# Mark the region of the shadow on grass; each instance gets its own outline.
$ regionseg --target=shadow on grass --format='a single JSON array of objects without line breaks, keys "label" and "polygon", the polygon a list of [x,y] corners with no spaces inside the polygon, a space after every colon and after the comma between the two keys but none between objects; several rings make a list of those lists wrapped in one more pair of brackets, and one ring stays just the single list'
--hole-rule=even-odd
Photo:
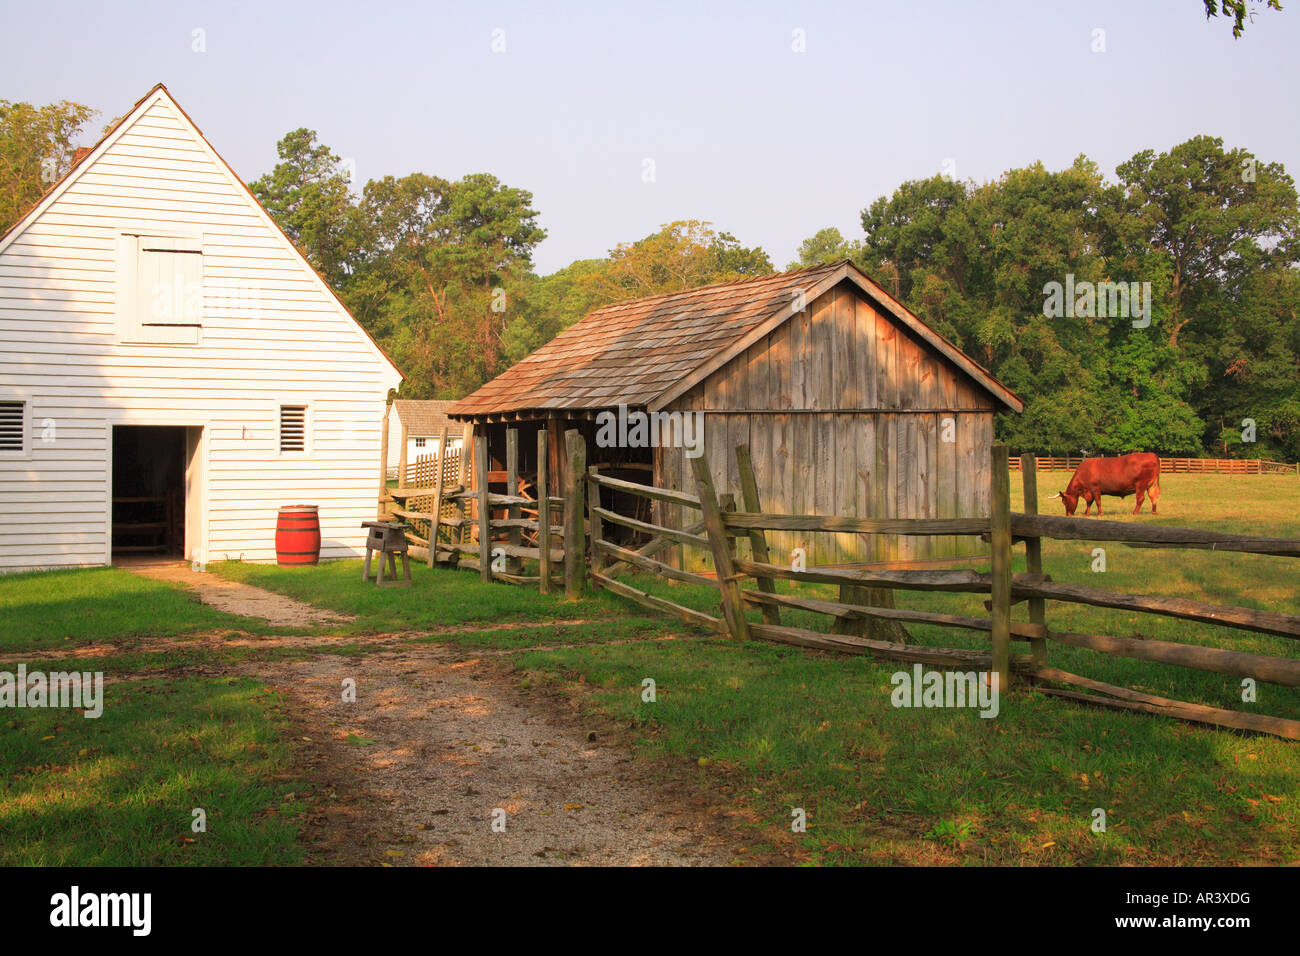
[{"label": "shadow on grass", "polygon": [[[264,783],[269,774],[285,769],[289,753],[283,737],[286,721],[276,713],[280,702],[260,685],[246,680],[173,678],[107,685],[103,716],[90,720],[71,710],[0,710],[0,833],[0,865],[257,865],[298,863],[296,803],[285,799],[290,785]],[[207,833],[191,830],[194,808],[206,810]]]},{"label": "shadow on grass", "polygon": [[97,568],[38,572],[0,576],[0,648],[7,650],[46,649],[63,646],[67,642],[109,641],[132,637],[175,636],[217,629],[235,629],[258,634],[269,630],[258,621],[226,613],[205,605],[183,587],[145,578],[117,568]]}]

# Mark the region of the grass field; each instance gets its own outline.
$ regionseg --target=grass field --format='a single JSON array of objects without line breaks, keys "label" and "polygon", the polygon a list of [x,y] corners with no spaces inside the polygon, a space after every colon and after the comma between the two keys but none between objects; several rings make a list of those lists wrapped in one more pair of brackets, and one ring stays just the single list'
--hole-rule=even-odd
[{"label": "grass field", "polygon": [[29,651],[52,650],[87,642],[146,639],[152,636],[177,636],[223,628],[251,631],[267,630],[249,619],[227,614],[203,604],[186,591],[115,568],[100,568],[0,575],[0,649]]},{"label": "grass field", "polygon": [[[1015,689],[1004,696],[999,717],[982,720],[974,710],[893,708],[890,678],[901,666],[697,633],[603,592],[573,603],[528,588],[481,583],[473,573],[415,566],[413,588],[382,590],[361,582],[358,561],[294,569],[235,563],[212,565],[211,571],[358,616],[327,645],[330,653],[367,654],[366,633],[403,631],[411,641],[443,641],[509,653],[525,690],[575,695],[589,713],[623,728],[641,759],[687,767],[724,802],[750,811],[755,848],[789,827],[794,809],[807,812],[808,831],[793,838],[810,864],[1300,864],[1300,754],[1297,744],[1131,713],[1096,709]],[[224,656],[183,649],[149,656],[149,638],[250,624],[195,604],[181,591],[111,570],[0,577],[0,650],[47,657],[79,642],[115,635],[127,645],[96,667],[146,679],[109,686],[110,705],[99,722],[55,710],[0,713],[0,828],[10,836],[1,852],[8,862],[294,862],[293,822],[302,787],[276,783],[295,747],[273,695],[255,682],[205,676]],[[1079,542],[1045,542],[1044,569],[1059,581],[1300,613],[1300,564],[1290,559],[1198,551],[1161,551]],[[1166,476],[1160,515],[1132,517],[1118,500],[1107,499],[1107,518],[1300,538],[1300,481],[1294,477]],[[1099,679],[1218,706],[1300,718],[1300,691],[1261,684],[1256,704],[1242,704],[1238,680],[1052,645],[1051,664]],[[1061,629],[1196,642],[1296,657],[1296,642],[1150,616],[1048,603],[1048,624]],[[982,615],[978,597],[898,592],[900,606]],[[716,591],[641,577],[634,584],[716,613]],[[222,808],[222,840],[187,842],[190,809],[209,804]],[[916,642],[982,648],[988,639],[977,633],[911,627]],[[1107,572],[1090,571],[1093,546],[1107,548]],[[825,618],[795,614],[786,621],[825,629]],[[1063,474],[1042,475],[1042,498],[1056,491]],[[642,680],[656,680],[657,701],[642,701]],[[1096,810],[1106,811],[1106,831],[1093,832]],[[832,589],[809,586],[799,593],[832,595]]]},{"label": "grass field", "polygon": [[[63,709],[25,710],[5,722],[0,737],[0,865],[254,865],[295,863],[302,858],[296,844],[298,803],[290,785],[268,779],[287,768],[291,753],[278,703],[256,681],[171,677],[107,684],[103,714],[94,720]],[[194,809],[206,812],[205,833],[193,832]]]},{"label": "grass field", "polygon": [[[373,601],[369,614],[396,623],[396,607],[408,622],[437,623],[458,617],[443,610],[472,603],[477,621],[505,614],[595,617],[584,642],[552,629],[551,642],[586,646],[526,651],[516,659],[529,681],[588,688],[592,705],[631,728],[646,756],[694,762],[771,826],[786,826],[795,806],[808,811],[810,859],[825,862],[1160,863],[1164,864],[1300,862],[1300,763],[1293,743],[1192,726],[1156,717],[1100,710],[1015,690],[1005,698],[1001,717],[986,721],[970,711],[894,709],[889,698],[896,665],[708,637],[670,642],[607,643],[609,594],[571,605],[519,588],[482,584],[469,572],[433,572],[405,598],[365,589],[347,564],[306,577],[259,566],[230,566],[220,571],[345,611]],[[1198,551],[1160,551],[1107,544],[1107,572],[1092,572],[1094,542],[1046,542],[1043,566],[1056,580],[1300,613],[1299,565],[1289,559]],[[1292,477],[1165,476],[1160,515],[1131,516],[1132,500],[1106,499],[1107,518],[1300,538],[1300,482]],[[1257,704],[1243,704],[1238,680],[1052,645],[1051,664],[1098,679],[1211,705],[1300,718],[1300,692],[1261,684]],[[1296,657],[1296,642],[1157,617],[1052,603],[1047,618],[1055,628],[1184,641]],[[900,606],[982,615],[976,597],[899,591]],[[634,584],[717,614],[717,592],[640,576]],[[918,643],[987,647],[985,635],[913,626]],[[625,603],[630,632],[650,634],[672,627]],[[1045,472],[1039,485],[1045,512],[1051,495],[1067,476]],[[506,647],[541,642],[549,635],[500,633]],[[641,702],[643,678],[654,677],[661,692],[656,704]],[[788,622],[825,630],[825,617],[787,613]],[[1098,808],[1108,813],[1106,833],[1090,829]],[[833,589],[806,585],[799,593],[833,598]],[[480,633],[428,639],[496,641]],[[1014,475],[1013,509],[1021,509],[1020,476]]]}]

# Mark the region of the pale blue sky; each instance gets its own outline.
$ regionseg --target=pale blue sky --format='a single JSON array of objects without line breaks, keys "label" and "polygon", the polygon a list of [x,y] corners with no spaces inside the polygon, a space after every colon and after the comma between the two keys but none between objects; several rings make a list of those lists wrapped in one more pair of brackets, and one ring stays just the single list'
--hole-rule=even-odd
[{"label": "pale blue sky", "polygon": [[[1206,22],[1200,0],[832,3],[789,2],[388,4],[384,3],[4,3],[0,29],[0,98],[43,103],[67,97],[101,109],[97,129],[162,80],[241,176],[252,179],[273,166],[275,142],[289,129],[307,125],[339,154],[354,160],[359,179],[421,171],[452,178],[482,170],[532,192],[548,237],[534,258],[545,273],[681,218],[702,218],[769,252],[778,268],[793,258],[799,241],[827,224],[858,238],[860,209],[905,180],[933,175],[951,158],[958,178],[983,181],[1038,158],[1058,169],[1085,152],[1107,172],[1142,148],[1163,149],[1204,132],[1300,171],[1300,4],[1262,13],[1237,42],[1224,18]],[[194,29],[205,30],[206,53],[192,52]],[[656,182],[642,182],[643,160],[654,159]],[[794,30],[805,31],[806,53],[791,50]],[[1105,30],[1105,53],[1091,52],[1097,28]],[[505,52],[491,50],[496,28],[504,30]]]}]

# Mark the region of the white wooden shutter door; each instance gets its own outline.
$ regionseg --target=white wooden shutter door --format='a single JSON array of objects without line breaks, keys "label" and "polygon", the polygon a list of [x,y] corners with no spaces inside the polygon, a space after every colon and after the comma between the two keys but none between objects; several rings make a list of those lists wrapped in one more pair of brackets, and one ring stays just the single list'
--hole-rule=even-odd
[{"label": "white wooden shutter door", "polygon": [[136,304],[140,312],[140,340],[146,342],[181,344],[197,344],[202,314],[202,265],[201,242],[191,239],[140,236],[137,240]]}]

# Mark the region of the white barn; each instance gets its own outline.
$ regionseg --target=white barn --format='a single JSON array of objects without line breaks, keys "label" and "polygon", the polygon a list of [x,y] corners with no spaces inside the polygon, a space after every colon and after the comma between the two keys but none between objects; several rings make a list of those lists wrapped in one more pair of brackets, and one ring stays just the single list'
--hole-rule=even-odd
[{"label": "white barn", "polygon": [[365,544],[360,522],[375,517],[380,475],[381,424],[388,396],[403,376],[353,318],[161,84],[152,90],[0,239],[0,570],[110,564],[116,554],[156,553],[201,560],[274,560],[276,515],[280,505],[313,504],[319,506],[323,558],[356,556]]},{"label": "white barn", "polygon": [[[443,429],[448,429],[448,444],[450,449],[459,449],[463,442],[464,425],[447,418],[446,411],[456,402],[451,400],[394,400],[391,407],[387,465],[388,474],[396,478],[402,461],[412,465],[421,457],[437,455]],[[397,429],[393,428],[392,418],[396,418]]]}]

